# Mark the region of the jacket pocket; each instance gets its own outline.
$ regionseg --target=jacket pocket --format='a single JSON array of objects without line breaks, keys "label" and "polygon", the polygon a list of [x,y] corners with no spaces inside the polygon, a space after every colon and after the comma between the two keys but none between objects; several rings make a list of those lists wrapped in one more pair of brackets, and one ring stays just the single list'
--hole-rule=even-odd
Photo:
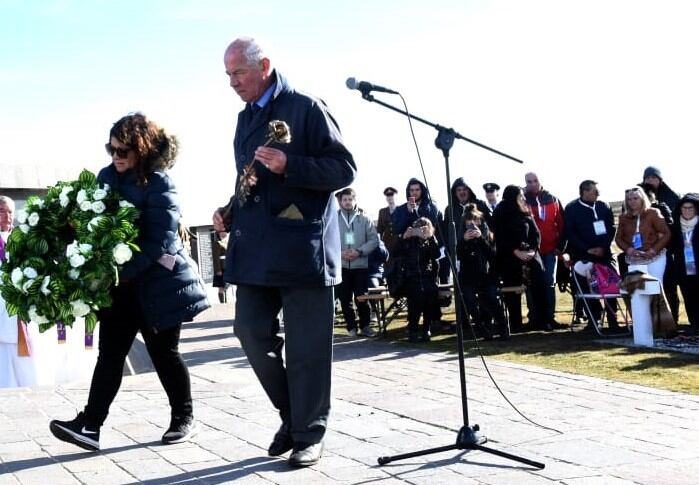
[{"label": "jacket pocket", "polygon": [[321,220],[312,221],[296,220],[281,218],[272,218],[270,234],[268,236],[273,239],[269,243],[268,275],[271,279],[292,282],[308,282],[317,281],[324,272],[324,258],[322,236],[323,225]]}]

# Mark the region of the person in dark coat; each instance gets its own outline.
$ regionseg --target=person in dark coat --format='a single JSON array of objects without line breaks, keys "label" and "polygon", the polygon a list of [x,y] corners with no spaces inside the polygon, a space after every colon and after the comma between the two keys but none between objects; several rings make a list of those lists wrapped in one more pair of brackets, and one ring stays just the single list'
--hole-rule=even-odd
[{"label": "person in dark coat", "polygon": [[394,252],[398,243],[398,237],[393,228],[392,215],[396,208],[395,197],[397,190],[392,187],[386,187],[383,192],[388,206],[379,209],[378,218],[376,228],[379,236],[389,253]]},{"label": "person in dark coat", "polygon": [[[425,184],[415,178],[411,178],[406,187],[406,203],[398,206],[392,214],[393,228],[394,233],[400,237],[419,217],[425,217],[429,219],[436,231],[441,230],[440,223],[442,216],[439,210],[432,200],[429,190]],[[444,237],[437,231],[436,236],[440,247],[443,245]]]},{"label": "person in dark coat", "polygon": [[[334,192],[351,184],[356,174],[356,166],[352,156],[343,143],[339,128],[322,100],[295,90],[271,63],[258,42],[251,38],[240,38],[229,44],[224,56],[224,64],[231,86],[246,104],[245,109],[239,113],[234,141],[236,168],[242,180],[227,207],[215,211],[213,221],[215,230],[230,232],[224,280],[237,286],[234,330],[252,367],[275,408],[279,411],[282,423],[267,452],[273,457],[291,451],[288,464],[295,467],[309,466],[320,460],[330,407],[332,348],[334,310],[333,287],[341,282],[340,236]],[[277,143],[265,147],[269,123],[275,119],[288,124],[291,137],[287,144]],[[276,317],[281,309],[284,316],[284,339],[280,336]]]},{"label": "person in dark coat", "polygon": [[[533,311],[530,315],[529,326],[533,329],[540,328],[551,331],[552,325],[538,311],[543,308],[546,296],[543,290],[543,264],[539,253],[540,233],[530,213],[521,188],[510,184],[504,189],[502,200],[496,208],[493,217],[493,228],[496,245],[496,267],[505,287],[525,284],[530,287],[533,304]],[[508,293],[504,298],[508,311],[511,331],[516,332],[522,330],[521,298],[519,294]]]},{"label": "person in dark coat", "polygon": [[679,202],[676,217],[671,228],[670,251],[673,255],[676,265],[676,272],[690,326],[689,334],[696,335],[699,331],[699,277],[697,270],[696,258],[699,254],[699,232],[696,225],[699,220],[699,193],[687,193]]},{"label": "person in dark coat", "polygon": [[[666,265],[662,285],[675,323],[679,321],[679,303],[677,276],[676,264],[673,252],[669,251],[666,255]],[[639,185],[648,197],[652,208],[658,209],[669,227],[673,227],[674,217],[670,208],[665,202],[658,200],[657,195],[657,188],[650,184],[644,183]]]},{"label": "person in dark coat", "polygon": [[198,427],[194,421],[189,373],[178,349],[181,326],[209,306],[205,291],[185,252],[177,230],[181,216],[176,189],[166,171],[173,166],[178,146],[176,138],[170,136],[140,113],[126,115],[113,125],[106,148],[112,159],[112,164],[101,170],[97,178],[99,183],[107,184],[141,212],[137,221],[139,234],[136,242],[140,249],[123,267],[119,275],[119,284],[112,289],[113,306],[98,310],[99,326],[99,351],[86,406],[73,421],[51,420],[50,430],[58,438],[89,450],[99,450],[99,431],[108,414],[109,408],[119,389],[126,357],[138,332],[142,335],[158,376],[167,394],[171,409],[170,426],[161,439],[164,444],[186,441],[196,434]]},{"label": "person in dark coat", "polygon": [[[405,291],[408,307],[408,329],[410,342],[429,341],[431,336],[431,324],[438,319],[439,310],[438,297],[438,283],[440,250],[432,223],[427,217],[421,217],[413,222],[412,226],[406,229],[402,235],[398,253],[405,276]],[[424,323],[420,329],[419,323],[421,315]]]},{"label": "person in dark coat", "polygon": [[661,172],[657,167],[649,166],[644,170],[643,177],[643,184],[650,185],[653,189],[659,202],[663,202],[669,207],[670,211],[674,213],[680,199],[680,195],[672,190],[664,180]]},{"label": "person in dark coat", "polygon": [[509,325],[497,300],[497,286],[498,280],[495,269],[495,244],[487,224],[482,213],[475,204],[468,204],[465,208],[463,218],[464,233],[457,243],[457,253],[459,264],[459,284],[464,297],[467,312],[472,322],[480,327],[486,338],[492,337],[490,317],[494,318],[498,327],[498,332],[501,339],[508,339],[510,334]]},{"label": "person in dark coat", "polygon": [[[579,186],[579,198],[572,201],[566,205],[564,212],[565,228],[564,237],[567,241],[566,250],[571,258],[571,266],[578,261],[604,264],[611,267],[616,266],[611,250],[611,245],[616,231],[613,213],[609,205],[599,199],[600,192],[597,187],[597,182],[590,180],[583,180]],[[617,328],[618,324],[616,316],[617,303],[614,299],[605,304],[607,318],[610,328]],[[592,299],[587,302],[595,320],[599,320],[602,312],[602,305],[598,300]],[[577,278],[585,294],[590,291],[586,278]],[[591,325],[587,328],[592,329]]]}]

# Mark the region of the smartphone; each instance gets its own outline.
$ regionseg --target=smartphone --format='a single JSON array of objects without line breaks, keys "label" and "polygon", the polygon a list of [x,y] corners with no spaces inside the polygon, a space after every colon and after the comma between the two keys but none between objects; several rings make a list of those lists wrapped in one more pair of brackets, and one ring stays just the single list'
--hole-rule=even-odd
[{"label": "smartphone", "polygon": [[408,197],[408,202],[415,205],[416,201],[415,197]]}]

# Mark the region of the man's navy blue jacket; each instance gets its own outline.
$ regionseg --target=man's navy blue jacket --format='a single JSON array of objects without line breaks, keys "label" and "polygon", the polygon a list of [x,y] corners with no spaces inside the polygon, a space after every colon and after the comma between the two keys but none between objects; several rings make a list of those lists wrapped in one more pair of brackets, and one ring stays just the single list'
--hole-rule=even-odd
[{"label": "man's navy blue jacket", "polygon": [[287,123],[291,133],[291,143],[270,145],[285,152],[287,159],[286,173],[282,175],[272,173],[257,161],[254,166],[258,179],[242,208],[234,201],[224,276],[227,283],[266,286],[300,286],[313,287],[332,286],[341,282],[340,240],[334,191],[352,184],[356,173],[356,167],[352,155],[344,146],[338,126],[321,100],[294,90],[278,72],[274,71],[276,86],[272,97],[265,107],[253,114],[249,105],[238,116],[234,145],[238,177],[253,158],[256,148],[265,143],[270,120],[279,120]]}]

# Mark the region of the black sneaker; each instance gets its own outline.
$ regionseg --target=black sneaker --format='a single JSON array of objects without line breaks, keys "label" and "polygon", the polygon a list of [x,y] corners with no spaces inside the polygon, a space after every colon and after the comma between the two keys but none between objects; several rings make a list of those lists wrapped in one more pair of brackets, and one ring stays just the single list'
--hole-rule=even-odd
[{"label": "black sneaker", "polygon": [[172,417],[170,425],[168,429],[162,437],[162,444],[173,444],[187,441],[193,437],[199,432],[199,428],[192,416],[183,418],[177,417]]},{"label": "black sneaker", "polygon": [[84,413],[80,412],[74,420],[68,421],[52,420],[50,423],[50,430],[53,435],[60,440],[74,444],[84,449],[97,452],[100,448],[99,439],[100,432],[98,427],[94,428],[90,426],[86,426],[85,422]]}]

